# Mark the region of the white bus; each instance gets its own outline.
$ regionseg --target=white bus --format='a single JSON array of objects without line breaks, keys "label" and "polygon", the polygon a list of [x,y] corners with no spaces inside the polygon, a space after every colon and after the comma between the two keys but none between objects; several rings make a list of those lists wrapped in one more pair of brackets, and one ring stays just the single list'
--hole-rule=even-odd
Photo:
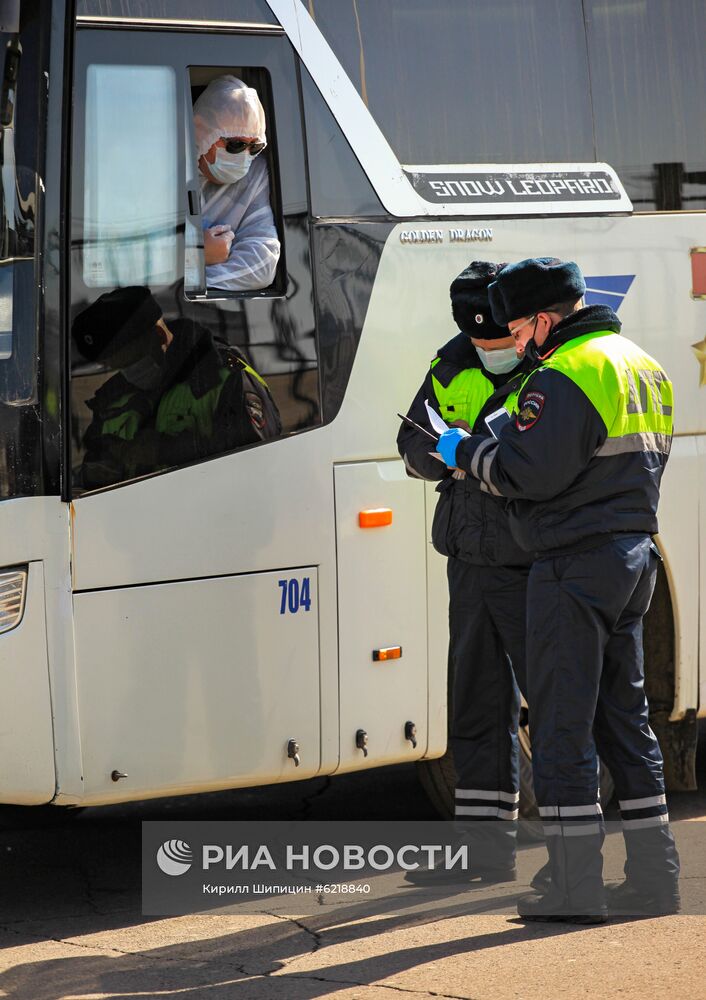
[{"label": "white bus", "polygon": [[[706,671],[698,672],[706,635],[701,586],[706,566],[699,514],[706,500],[706,48],[706,6],[699,0],[277,0],[21,0],[2,4],[0,351],[0,803],[72,807],[281,782],[418,760],[442,809],[450,810],[453,779],[447,757],[447,601],[444,560],[429,545],[434,488],[407,478],[395,448],[397,411],[407,407],[438,347],[454,334],[447,288],[472,258],[510,261],[547,254],[578,261],[588,279],[587,300],[616,307],[626,332],[665,365],[675,384],[677,434],[664,484],[659,539],[665,565],[647,622],[646,673],[654,723],[665,751],[670,787],[693,788],[697,716],[706,713]],[[76,316],[103,293],[125,285],[148,285],[166,319],[199,324],[241,351],[267,380],[282,417],[282,435],[240,448],[218,442],[198,461],[162,463],[99,488],[87,488],[81,476],[90,400],[114,372],[79,355],[70,334]],[[193,102],[212,79],[226,73],[257,89],[265,109],[271,209],[283,251],[269,287],[232,293],[206,287],[197,250],[202,226],[193,135]]]}]

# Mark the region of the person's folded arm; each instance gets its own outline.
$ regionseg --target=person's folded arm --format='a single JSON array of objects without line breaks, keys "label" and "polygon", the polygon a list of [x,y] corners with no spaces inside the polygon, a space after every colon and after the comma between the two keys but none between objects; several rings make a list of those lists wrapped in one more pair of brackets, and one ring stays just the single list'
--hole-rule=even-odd
[{"label": "person's folded arm", "polygon": [[223,263],[206,266],[205,270],[207,287],[232,291],[243,291],[266,288],[274,281],[281,249],[270,203],[269,184],[266,170],[258,170],[258,176],[253,178],[254,184],[246,191],[250,201],[238,224],[227,212],[217,219],[219,224],[231,224],[234,230],[234,236],[228,259]]}]

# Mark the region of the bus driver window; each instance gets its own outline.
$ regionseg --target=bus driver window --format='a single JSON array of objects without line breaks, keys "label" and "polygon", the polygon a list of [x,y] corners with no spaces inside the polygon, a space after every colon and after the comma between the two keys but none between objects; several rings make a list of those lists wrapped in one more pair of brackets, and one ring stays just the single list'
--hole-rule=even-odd
[{"label": "bus driver window", "polygon": [[194,133],[200,190],[206,288],[234,292],[247,292],[266,288],[273,283],[280,255],[280,245],[270,200],[270,184],[267,158],[263,153],[267,145],[265,112],[257,91],[232,74],[224,74],[210,81],[194,103]]}]

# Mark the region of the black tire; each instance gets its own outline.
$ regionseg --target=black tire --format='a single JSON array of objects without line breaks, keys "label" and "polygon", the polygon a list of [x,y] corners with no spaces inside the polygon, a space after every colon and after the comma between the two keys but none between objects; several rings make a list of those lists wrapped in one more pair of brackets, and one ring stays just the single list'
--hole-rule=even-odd
[{"label": "black tire", "polygon": [[454,815],[455,770],[451,753],[448,749],[442,757],[431,760],[422,760],[417,763],[417,774],[423,789],[440,818],[447,819],[452,819]]},{"label": "black tire", "polygon": [[[440,817],[446,819],[454,819],[456,773],[451,752],[449,747],[441,758],[417,762],[417,771],[421,785]],[[527,708],[523,702],[520,715],[519,741],[520,745],[520,802],[519,806],[520,826],[528,839],[542,840],[542,836],[533,784],[531,760],[531,742],[529,733]],[[600,800],[605,809],[614,794],[614,783],[606,767],[601,762],[600,785]],[[447,673],[447,694],[449,729],[453,712],[453,660],[449,654]]]},{"label": "black tire", "polygon": [[[451,753],[448,749],[445,755],[437,759],[418,762],[418,775],[423,788],[436,810],[442,818],[453,819],[454,810],[455,770]],[[527,712],[524,708],[521,713],[519,738],[520,746],[520,823],[524,834],[531,839],[542,840],[538,809],[533,786],[531,756],[531,742],[527,720]],[[607,768],[601,763],[600,788],[601,803],[605,809],[614,795],[614,786],[612,778]]]},{"label": "black tire", "polygon": [[0,830],[36,829],[60,827],[70,823],[83,812],[84,807],[66,806],[58,806],[47,804],[32,806],[0,805]]},{"label": "black tire", "polygon": [[[524,707],[521,712],[519,733],[520,751],[520,822],[524,835],[530,839],[539,840],[543,839],[539,822],[539,814],[533,784],[531,756],[531,740],[528,723],[527,711]],[[607,767],[600,761],[600,797],[601,805],[605,809],[613,797],[615,790],[613,780]]]}]

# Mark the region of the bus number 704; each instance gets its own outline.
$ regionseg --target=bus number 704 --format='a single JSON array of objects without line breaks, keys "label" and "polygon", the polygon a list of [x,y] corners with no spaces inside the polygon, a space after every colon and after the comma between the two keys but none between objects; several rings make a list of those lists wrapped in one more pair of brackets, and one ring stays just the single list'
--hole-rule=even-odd
[{"label": "bus number 704", "polygon": [[310,585],[310,579],[306,577],[302,579],[301,586],[299,582],[296,578],[278,580],[278,584],[282,591],[281,596],[280,615],[284,615],[288,611],[293,615],[303,608],[307,613],[311,608]]}]

